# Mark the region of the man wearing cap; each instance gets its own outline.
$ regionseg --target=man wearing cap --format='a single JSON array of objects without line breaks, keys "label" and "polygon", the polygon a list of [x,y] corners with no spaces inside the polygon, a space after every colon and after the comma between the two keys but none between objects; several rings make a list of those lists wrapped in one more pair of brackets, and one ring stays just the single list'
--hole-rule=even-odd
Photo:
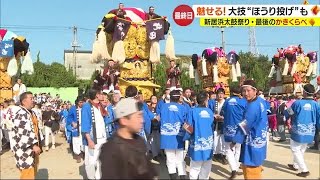
[{"label": "man wearing cap", "polygon": [[242,167],[244,175],[244,179],[262,179],[262,165],[266,157],[267,134],[268,128],[268,123],[267,112],[265,106],[265,100],[258,96],[257,95],[257,89],[253,80],[247,80],[243,82],[242,89],[242,93],[244,97],[247,101],[247,104],[244,115],[244,119],[239,123],[239,130],[244,139],[244,141],[241,146],[240,162],[242,162]]},{"label": "man wearing cap", "polygon": [[160,18],[162,17],[158,15],[153,11],[155,10],[153,6],[150,6],[149,8],[149,12],[146,14],[145,19],[146,20],[148,20]]},{"label": "man wearing cap", "polygon": [[244,141],[243,136],[239,135],[239,131],[237,134],[238,128],[238,124],[242,121],[245,110],[246,105],[247,103],[246,99],[242,98],[241,95],[241,87],[236,86],[230,89],[232,94],[231,97],[227,99],[222,108],[223,115],[224,119],[223,128],[225,144],[226,152],[226,157],[229,164],[231,170],[231,174],[230,179],[234,179],[235,178],[240,166],[239,162],[241,146],[242,142]]},{"label": "man wearing cap", "polygon": [[[189,155],[191,159],[190,166],[190,179],[209,179],[209,175],[211,171],[212,164],[213,146],[213,130],[212,132],[213,126],[213,112],[207,107],[208,103],[209,97],[207,92],[200,92],[197,97],[198,106],[190,110],[187,117],[187,123],[185,123],[183,127],[189,133],[186,133],[185,139],[190,139],[189,151]],[[187,137],[190,136],[190,138]]]},{"label": "man wearing cap", "polygon": [[100,149],[102,145],[106,142],[106,128],[105,121],[104,117],[105,117],[107,113],[100,102],[103,101],[103,95],[101,89],[90,89],[88,94],[89,98],[88,102],[84,103],[81,110],[81,132],[83,136],[83,144],[85,148],[85,168],[88,179],[100,179],[101,175],[100,162],[98,161],[98,157],[100,153]]},{"label": "man wearing cap", "polygon": [[142,103],[138,102],[132,98],[125,98],[120,100],[115,109],[116,122],[119,128],[117,130],[108,141],[101,148],[101,152],[99,158],[101,162],[101,166],[102,174],[101,179],[152,179],[156,176],[156,172],[151,163],[148,159],[146,155],[147,151],[144,140],[136,133],[139,133],[143,127]]},{"label": "man wearing cap", "polygon": [[80,163],[81,161],[80,153],[84,151],[82,147],[82,136],[80,131],[81,129],[81,110],[83,103],[84,102],[82,97],[78,96],[75,102],[75,105],[70,108],[69,113],[67,119],[67,124],[66,122],[67,129],[69,129],[71,133],[72,139],[72,151],[73,149],[74,156],[77,161],[77,163]]},{"label": "man wearing cap", "polygon": [[184,150],[185,144],[183,138],[185,134],[185,130],[183,129],[183,125],[187,119],[187,113],[186,107],[178,103],[181,97],[181,93],[178,89],[170,92],[170,103],[166,103],[162,105],[159,115],[160,115],[160,124],[161,122],[160,131],[161,136],[160,141],[160,148],[165,150],[166,156],[166,162],[168,169],[170,179],[177,179],[177,168],[178,170],[178,174],[180,178],[185,179],[186,174],[184,158]]},{"label": "man wearing cap", "polygon": [[45,143],[46,149],[44,150],[48,151],[49,149],[49,136],[51,135],[52,144],[51,148],[54,149],[55,149],[55,132],[52,131],[52,127],[54,122],[52,121],[58,121],[59,119],[59,115],[52,109],[52,105],[51,103],[47,103],[46,106],[47,107],[45,111],[44,111],[42,115],[42,119],[44,124],[45,138]]},{"label": "man wearing cap", "polygon": [[[151,121],[157,117],[149,110],[149,109],[146,103],[144,102],[142,102],[143,106],[143,119],[144,127],[139,133],[139,135],[145,139],[145,142],[147,142],[147,136],[149,136],[151,132]],[[125,97],[128,98],[132,98],[136,100],[138,103],[139,99],[139,93],[136,87],[134,86],[128,86],[125,91]]]},{"label": "man wearing cap", "polygon": [[102,75],[102,77],[105,82],[103,88],[103,90],[107,90],[108,92],[106,93],[109,93],[111,91],[119,91],[118,79],[120,74],[120,69],[118,65],[116,64],[115,63],[112,59],[108,61],[108,65],[104,68]]},{"label": "man wearing cap", "polygon": [[320,126],[320,106],[313,99],[313,97],[315,90],[314,86],[310,84],[306,84],[303,88],[303,99],[295,101],[285,112],[286,116],[291,118],[292,129],[291,132],[290,147],[293,154],[293,164],[288,164],[290,169],[295,171],[299,170],[302,171],[296,175],[302,177],[307,177],[310,173],[306,165],[303,157],[304,153],[307,148],[308,143],[312,143],[313,139],[314,139],[316,126],[319,128]]}]

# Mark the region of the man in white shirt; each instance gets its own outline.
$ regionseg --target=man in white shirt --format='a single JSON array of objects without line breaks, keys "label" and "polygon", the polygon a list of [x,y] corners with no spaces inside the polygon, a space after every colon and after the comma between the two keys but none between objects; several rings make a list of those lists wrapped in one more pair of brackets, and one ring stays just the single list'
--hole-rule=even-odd
[{"label": "man in white shirt", "polygon": [[23,93],[27,91],[27,89],[25,85],[23,84],[21,79],[19,78],[18,78],[16,83],[13,87],[13,90],[15,103],[18,103],[19,101],[19,96]]}]

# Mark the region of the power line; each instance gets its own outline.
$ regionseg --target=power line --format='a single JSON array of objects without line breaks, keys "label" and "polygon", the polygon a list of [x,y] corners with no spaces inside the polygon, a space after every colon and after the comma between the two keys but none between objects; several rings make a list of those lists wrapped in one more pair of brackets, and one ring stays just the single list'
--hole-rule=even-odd
[{"label": "power line", "polygon": [[72,29],[72,27],[70,26],[38,26],[22,25],[4,25],[4,27],[19,28],[43,28],[58,29],[62,29],[60,28],[68,29]]},{"label": "power line", "polygon": [[[311,45],[307,45],[305,44],[309,42],[300,42],[298,43],[291,43],[275,44],[260,44],[255,46],[264,47],[273,47],[288,46],[290,44],[303,44],[305,46],[313,46],[310,44]],[[188,43],[193,44],[205,44],[217,46],[221,46],[219,44],[215,44],[210,42],[198,41],[193,41],[183,40],[175,39],[176,42]],[[226,43],[226,45],[235,46],[247,46],[250,44],[244,44],[230,43]]]},{"label": "power line", "polygon": [[[65,31],[69,31],[69,30],[74,28],[75,27],[63,26],[39,26],[21,25],[4,25],[3,28],[7,28],[21,30],[35,31],[40,32],[38,31],[45,32],[50,32]],[[310,44],[308,45],[308,43],[312,43],[316,41],[305,41],[303,42],[295,42],[287,43],[289,42],[284,43],[270,44],[258,44],[255,46],[260,47],[274,47],[276,48],[283,47],[287,46],[291,44],[303,44],[303,46],[310,46],[314,46],[314,44]],[[176,42],[194,44],[205,44],[213,46],[220,46],[219,44],[215,44],[211,42],[199,41],[183,40],[175,39]],[[81,27],[77,27],[77,30],[88,33],[89,32],[95,32],[96,30],[97,29],[93,29]],[[230,43],[226,43],[225,45],[232,46],[239,46],[243,47],[245,46],[249,47],[249,44]]]}]

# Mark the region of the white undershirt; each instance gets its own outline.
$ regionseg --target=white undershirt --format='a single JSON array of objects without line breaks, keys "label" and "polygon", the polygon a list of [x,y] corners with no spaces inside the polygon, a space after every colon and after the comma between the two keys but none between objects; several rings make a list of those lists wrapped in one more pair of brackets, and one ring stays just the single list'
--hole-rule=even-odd
[{"label": "white undershirt", "polygon": [[218,109],[218,114],[220,114],[220,113],[225,101],[225,99],[224,99],[222,100],[220,101],[222,102],[217,101],[218,103],[218,108],[217,111]]},{"label": "white undershirt", "polygon": [[95,117],[96,131],[96,135],[97,139],[105,138],[106,137],[106,133],[105,124],[103,116],[102,117],[100,110],[95,107],[93,107]]}]

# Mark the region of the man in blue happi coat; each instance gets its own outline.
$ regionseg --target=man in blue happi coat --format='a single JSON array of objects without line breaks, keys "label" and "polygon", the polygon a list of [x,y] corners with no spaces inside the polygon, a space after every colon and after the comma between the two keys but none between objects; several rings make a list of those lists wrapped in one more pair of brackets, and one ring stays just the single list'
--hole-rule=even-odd
[{"label": "man in blue happi coat", "polygon": [[209,179],[209,175],[211,171],[212,164],[213,148],[213,130],[214,122],[213,120],[214,116],[212,111],[207,107],[209,98],[208,92],[200,92],[197,97],[198,106],[190,110],[187,117],[187,123],[185,123],[183,127],[187,132],[185,138],[190,140],[189,151],[189,155],[191,159],[190,166],[190,179]]},{"label": "man in blue happi coat", "polygon": [[247,105],[245,111],[243,120],[238,124],[242,134],[244,137],[244,141],[241,146],[240,162],[242,162],[242,167],[245,179],[262,179],[262,165],[266,157],[266,152],[268,124],[267,112],[265,100],[258,96],[257,95],[257,89],[253,80],[246,80],[242,86],[242,94],[247,101]]},{"label": "man in blue happi coat", "polygon": [[69,129],[71,131],[72,143],[72,149],[74,154],[74,158],[78,161],[76,162],[79,163],[81,162],[81,158],[80,154],[84,151],[82,143],[81,126],[81,109],[84,102],[84,100],[82,97],[78,96],[75,102],[75,105],[70,108],[67,119],[66,123],[67,129]]},{"label": "man in blue happi coat", "polygon": [[161,99],[160,98],[156,106],[156,113],[159,114],[162,106],[164,103],[169,103],[170,101],[170,89],[166,89],[163,93],[163,95]]},{"label": "man in blue happi coat", "polygon": [[103,100],[103,92],[99,89],[90,89],[88,93],[89,97],[88,102],[84,103],[81,110],[81,131],[83,138],[83,143],[85,151],[85,163],[84,161],[86,172],[88,179],[101,179],[101,165],[98,159],[100,152],[100,147],[105,143],[107,138],[106,133],[106,122],[105,117],[107,113],[101,103]]},{"label": "man in blue happi coat", "polygon": [[67,122],[68,114],[69,113],[67,107],[67,105],[66,104],[62,104],[62,108],[60,112],[59,111],[59,115],[61,118],[61,122],[65,124],[65,135],[68,143],[69,143],[71,151],[72,151],[73,146],[72,145],[72,140],[71,129],[68,129],[67,125],[66,127]]},{"label": "man in blue happi coat", "polygon": [[116,130],[115,124],[114,123],[115,117],[112,103],[110,101],[110,97],[108,93],[107,94],[107,90],[103,90],[103,95],[104,99],[102,103],[103,106],[106,112],[106,116],[104,117],[106,125],[106,131],[107,139],[109,139]]},{"label": "man in blue happi coat", "polygon": [[181,97],[181,92],[178,90],[174,90],[170,92],[170,103],[166,103],[162,105],[160,113],[159,112],[160,118],[160,132],[161,136],[160,141],[160,148],[165,150],[166,156],[166,162],[170,178],[171,179],[177,179],[177,168],[178,170],[178,174],[181,178],[185,179],[186,173],[184,158],[184,143],[183,138],[185,134],[185,130],[182,127],[186,120],[187,112],[185,106],[181,105],[179,101]]},{"label": "man in blue happi coat", "polygon": [[307,148],[308,143],[312,143],[313,139],[314,139],[316,126],[319,128],[320,126],[320,107],[318,103],[312,99],[315,92],[314,86],[310,84],[306,84],[303,88],[303,99],[295,101],[285,112],[285,116],[288,118],[291,117],[291,134],[290,147],[293,154],[293,164],[288,164],[290,169],[296,171],[300,170],[301,172],[296,175],[302,177],[307,177],[310,173],[306,165],[303,157],[304,153]]},{"label": "man in blue happi coat", "polygon": [[238,124],[243,120],[243,118],[246,106],[247,100],[241,97],[241,87],[236,86],[231,89],[231,97],[227,99],[222,108],[222,109],[224,120],[223,128],[224,136],[226,151],[226,157],[228,161],[229,165],[231,169],[231,174],[230,179],[234,179],[235,178],[240,165],[239,162],[241,146],[244,140],[243,136],[239,132]]}]

